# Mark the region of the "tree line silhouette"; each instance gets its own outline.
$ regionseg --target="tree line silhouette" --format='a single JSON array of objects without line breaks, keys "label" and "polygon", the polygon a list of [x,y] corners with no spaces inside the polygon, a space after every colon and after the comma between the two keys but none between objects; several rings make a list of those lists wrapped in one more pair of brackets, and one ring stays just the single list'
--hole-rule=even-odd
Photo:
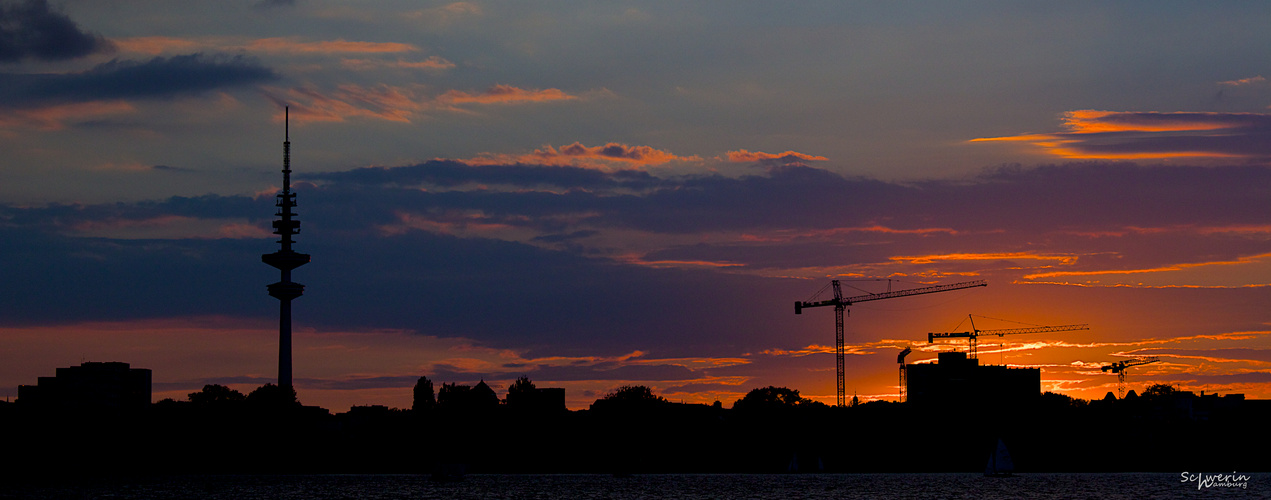
[{"label": "tree line silhouette", "polygon": [[325,409],[302,405],[293,389],[267,384],[246,394],[214,383],[180,401],[165,399],[142,410],[110,412],[52,412],[10,404],[0,405],[0,419],[14,437],[7,448],[22,464],[6,473],[26,477],[63,471],[99,474],[306,473],[426,473],[454,465],[471,472],[638,474],[656,472],[970,472],[982,469],[984,459],[999,438],[1007,444],[1021,472],[1235,470],[1265,469],[1271,462],[1250,452],[1271,443],[1260,427],[1271,414],[1264,402],[1189,393],[1161,384],[1125,398],[1087,401],[1052,393],[1007,405],[949,402],[933,405],[872,401],[837,408],[802,397],[798,390],[772,386],[753,389],[726,409],[719,401],[711,405],[670,402],[642,385],[622,386],[595,400],[588,409],[569,411],[561,404],[543,404],[532,396],[546,393],[525,376],[508,385],[504,399],[483,381],[472,387],[443,382],[435,391],[432,381],[422,376],[414,386],[412,407],[358,406],[334,415]]}]

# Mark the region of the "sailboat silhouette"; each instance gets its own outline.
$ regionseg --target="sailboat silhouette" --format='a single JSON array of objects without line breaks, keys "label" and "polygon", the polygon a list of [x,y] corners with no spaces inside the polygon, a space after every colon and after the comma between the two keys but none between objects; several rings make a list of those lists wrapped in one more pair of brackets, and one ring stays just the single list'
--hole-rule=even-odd
[{"label": "sailboat silhouette", "polygon": [[1014,465],[1010,455],[1003,441],[998,439],[996,448],[990,455],[985,470],[985,476],[992,477],[1009,477],[1013,475]]}]

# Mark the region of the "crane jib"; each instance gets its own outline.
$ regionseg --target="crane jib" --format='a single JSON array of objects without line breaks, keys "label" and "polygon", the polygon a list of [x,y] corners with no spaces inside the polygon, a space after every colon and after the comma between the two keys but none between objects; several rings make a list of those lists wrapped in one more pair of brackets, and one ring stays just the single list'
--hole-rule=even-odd
[{"label": "crane jib", "polygon": [[949,291],[980,286],[987,286],[987,281],[981,280],[919,288],[881,293],[877,293],[854,297],[843,298],[839,280],[833,280],[828,288],[832,288],[834,295],[833,299],[816,302],[795,301],[795,314],[801,314],[803,308],[825,306],[831,305],[835,306],[836,325],[836,386],[837,406],[845,406],[844,315],[846,308],[856,302],[893,298],[930,293]]},{"label": "crane jib", "polygon": [[918,288],[870,294],[851,297],[830,299],[817,302],[795,301],[795,314],[801,314],[804,308],[827,306],[840,306],[845,307],[857,302],[861,302],[932,293],[982,286],[987,286],[987,280],[976,280],[972,281]]}]

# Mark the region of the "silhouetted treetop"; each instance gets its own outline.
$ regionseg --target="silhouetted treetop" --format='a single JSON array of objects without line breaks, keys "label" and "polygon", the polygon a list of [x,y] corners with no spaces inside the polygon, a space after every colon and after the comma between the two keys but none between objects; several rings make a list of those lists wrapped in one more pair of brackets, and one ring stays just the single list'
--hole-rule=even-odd
[{"label": "silhouetted treetop", "polygon": [[646,402],[663,403],[667,401],[665,398],[653,394],[651,389],[646,386],[639,385],[633,386],[628,386],[619,387],[602,398],[602,400],[620,402]]},{"label": "silhouetted treetop", "polygon": [[208,384],[203,387],[201,391],[188,394],[188,400],[197,406],[202,407],[221,406],[227,404],[233,404],[245,401],[247,397],[240,392],[220,384]]},{"label": "silhouetted treetop", "polygon": [[1041,407],[1054,409],[1076,407],[1083,407],[1088,403],[1086,400],[1076,399],[1064,394],[1048,391],[1041,393],[1038,403]]},{"label": "silhouetted treetop", "polygon": [[535,384],[526,376],[521,376],[512,383],[508,388],[508,393],[510,397],[513,394],[524,394],[532,392],[536,389]]},{"label": "silhouetted treetop", "polygon": [[812,405],[817,402],[799,396],[799,391],[783,387],[768,386],[770,387],[753,389],[742,398],[733,404],[733,409],[743,412],[778,410]]},{"label": "silhouetted treetop", "polygon": [[626,385],[618,388],[593,403],[590,409],[599,411],[649,409],[668,403],[665,398],[653,394],[652,390],[646,386],[638,385],[632,386]]},{"label": "silhouetted treetop", "polygon": [[300,407],[301,403],[298,400],[294,387],[289,386],[283,387],[270,383],[257,388],[247,395],[246,401],[249,406],[261,409],[271,410]]},{"label": "silhouetted treetop", "polygon": [[433,383],[425,376],[421,376],[418,380],[413,389],[413,400],[412,409],[417,412],[429,410],[436,406],[437,402],[435,397]]},{"label": "silhouetted treetop", "polygon": [[1180,392],[1172,386],[1167,384],[1155,384],[1146,388],[1141,396],[1151,398],[1163,398],[1172,396]]}]

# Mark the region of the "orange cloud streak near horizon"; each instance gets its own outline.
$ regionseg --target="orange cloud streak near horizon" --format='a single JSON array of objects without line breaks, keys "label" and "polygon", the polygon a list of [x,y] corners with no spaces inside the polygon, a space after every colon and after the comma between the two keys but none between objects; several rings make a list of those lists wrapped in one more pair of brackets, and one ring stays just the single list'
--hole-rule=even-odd
[{"label": "orange cloud streak near horizon", "polygon": [[[342,122],[350,118],[372,118],[401,123],[409,123],[420,114],[430,111],[465,112],[457,105],[466,104],[481,105],[544,102],[578,99],[557,89],[526,90],[504,85],[497,86],[485,92],[473,94],[452,90],[438,96],[426,96],[423,85],[401,86],[381,85],[370,87],[345,83],[332,92],[324,92],[312,86],[306,86],[283,89],[265,87],[266,95],[280,107],[287,106],[293,107],[292,117],[302,123],[306,120],[321,122]],[[274,118],[282,122],[281,112]]]},{"label": "orange cloud streak near horizon", "polygon": [[[1086,110],[1077,110],[1064,113],[1063,120],[1064,127],[1074,133],[1083,134],[1114,132],[1172,132],[1218,130],[1236,127],[1232,123],[1219,120],[1204,120],[1205,117],[1231,116],[1228,114],[1204,113],[1141,113]],[[1178,118],[1170,120],[1152,120],[1134,119],[1145,116]]]},{"label": "orange cloud streak near horizon", "polygon": [[1056,271],[1031,274],[1022,276],[1023,279],[1049,278],[1071,276],[1075,277],[1082,276],[1121,275],[1158,273],[1179,271],[1214,266],[1233,266],[1253,264],[1271,260],[1271,253],[1248,256],[1243,256],[1233,260],[1229,260],[1205,262],[1183,263],[1153,268],[1135,269],[1076,271]]},{"label": "orange cloud streak near horizon", "polygon": [[683,157],[647,146],[634,146],[612,142],[599,146],[586,146],[579,142],[574,143],[557,148],[549,144],[529,153],[519,154],[498,154],[484,153],[474,158],[462,160],[469,165],[515,164],[519,163],[554,166],[572,166],[605,170],[613,170],[616,163],[620,168],[661,165],[675,161],[701,161],[700,157]]},{"label": "orange cloud streak near horizon", "polygon": [[250,50],[273,51],[277,52],[342,53],[387,53],[417,51],[417,47],[409,44],[392,42],[361,42],[339,39],[332,41],[321,41],[313,42],[303,41],[293,38],[265,38],[246,43],[246,48]]},{"label": "orange cloud streak near horizon", "polygon": [[349,41],[342,39],[322,41],[307,41],[294,37],[279,37],[250,40],[239,38],[217,37],[185,38],[158,36],[127,38],[111,39],[122,51],[156,55],[168,52],[186,52],[204,49],[230,51],[244,50],[249,51],[322,54],[343,53],[379,54],[417,51],[420,49],[410,44],[391,42],[371,42]]},{"label": "orange cloud streak near horizon", "polygon": [[1092,110],[1076,110],[1063,113],[1061,120],[1065,133],[1024,134],[1015,136],[976,138],[967,142],[1025,142],[1030,143],[1050,155],[1068,159],[1104,159],[1127,160],[1183,158],[1246,158],[1249,154],[1209,150],[1157,150],[1093,151],[1082,147],[1092,138],[1101,134],[1123,133],[1140,134],[1183,133],[1226,131],[1230,134],[1252,126],[1268,115],[1249,113],[1184,112],[1127,112]]},{"label": "orange cloud streak near horizon", "polygon": [[481,104],[501,104],[531,102],[541,102],[579,99],[578,97],[553,88],[538,90],[527,90],[508,85],[497,84],[482,92],[472,93],[456,90],[450,90],[438,97],[438,102],[450,104],[476,103]]},{"label": "orange cloud streak near horizon", "polygon": [[894,261],[907,262],[913,264],[929,264],[939,261],[968,261],[991,260],[1015,260],[1019,259],[1030,260],[1049,260],[1058,261],[1062,265],[1070,265],[1078,261],[1078,256],[1073,254],[1038,254],[1023,252],[1007,252],[1005,253],[963,253],[937,254],[921,256],[893,256],[888,259]]},{"label": "orange cloud streak near horizon", "polygon": [[65,129],[67,122],[79,121],[105,115],[131,113],[136,111],[133,105],[125,101],[120,100],[88,102],[56,105],[29,109],[10,109],[0,115],[0,128],[10,128],[27,127],[45,131],[55,131]]},{"label": "orange cloud streak near horizon", "polygon": [[438,56],[432,56],[422,61],[407,61],[403,60],[387,61],[372,59],[345,59],[340,62],[343,66],[350,69],[362,71],[373,70],[386,67],[413,69],[440,70],[454,68],[456,64]]},{"label": "orange cloud streak near horizon", "polygon": [[726,160],[732,162],[753,162],[765,160],[771,160],[787,158],[795,158],[808,161],[829,161],[826,157],[810,155],[793,151],[786,151],[782,153],[766,153],[757,151],[753,152],[743,149],[736,151],[730,151],[726,153]]}]

